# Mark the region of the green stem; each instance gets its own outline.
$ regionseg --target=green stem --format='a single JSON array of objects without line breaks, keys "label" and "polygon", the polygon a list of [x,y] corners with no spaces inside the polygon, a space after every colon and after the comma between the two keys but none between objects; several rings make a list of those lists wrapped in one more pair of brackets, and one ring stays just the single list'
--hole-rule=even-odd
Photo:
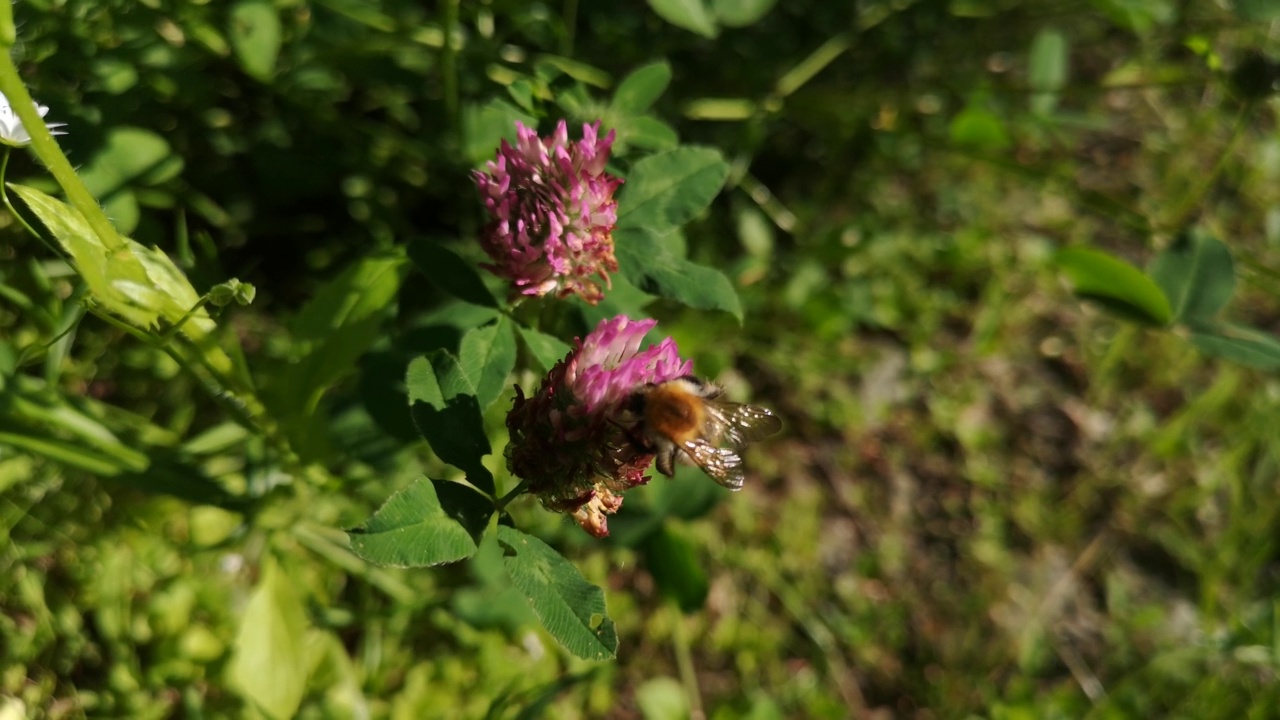
[{"label": "green stem", "polygon": [[565,33],[560,54],[566,57],[571,57],[575,40],[576,20],[578,8],[578,0],[566,0],[563,15],[563,22],[565,29]]},{"label": "green stem", "polygon": [[1177,210],[1162,228],[1172,233],[1180,231],[1187,218],[1201,202],[1221,174],[1239,142],[1243,137],[1249,105],[1236,119],[1231,137],[1227,145],[1219,155],[1217,161],[1209,173],[1204,176],[1200,183],[1190,190],[1183,202],[1176,206]]},{"label": "green stem", "polygon": [[33,346],[23,349],[15,363],[15,367],[22,367],[47,353],[52,347],[76,328],[82,315],[77,315],[59,332],[49,341],[37,346]]},{"label": "green stem", "polygon": [[44,240],[42,236],[34,230],[16,210],[9,199],[7,192],[7,185],[5,181],[5,177],[7,173],[7,168],[12,152],[12,146],[5,145],[3,156],[0,160],[0,199],[3,199],[3,203],[13,216],[30,234],[39,239]]},{"label": "green stem", "polygon": [[12,11],[12,4],[6,0],[0,0],[0,47],[2,47],[6,56],[16,41],[16,31]]},{"label": "green stem", "polygon": [[322,470],[317,470],[323,477],[317,476],[307,468],[292,447],[292,443],[251,388],[224,374],[210,364],[198,346],[178,343],[177,347],[188,347],[192,351],[188,354],[179,353],[171,347],[164,348],[185,370],[197,378],[201,376],[194,372],[194,366],[199,366],[208,378],[207,389],[212,396],[232,413],[243,426],[261,434],[275,451],[280,454],[282,464],[293,474],[301,478],[309,478],[318,482],[326,482],[331,478]]},{"label": "green stem", "polygon": [[[36,109],[35,104],[20,78],[17,68],[8,52],[0,52],[0,92],[8,99],[13,110],[31,137],[32,149],[56,180],[71,203],[82,215],[108,252],[115,251],[122,245],[123,241],[95,199],[84,185],[59,147]],[[0,10],[0,36],[4,31],[4,12]],[[0,7],[9,5],[4,0],[0,0]]]},{"label": "green stem", "polygon": [[540,321],[543,310],[543,304],[535,300],[525,301],[517,300],[515,304],[500,308],[500,311],[516,324],[535,330],[542,330]]},{"label": "green stem", "polygon": [[1134,323],[1125,323],[1120,326],[1115,335],[1097,366],[1094,376],[1097,380],[1096,386],[1103,389],[1104,393],[1109,393],[1114,384],[1116,374],[1124,359],[1129,356],[1132,345],[1138,339],[1141,332]]},{"label": "green stem", "polygon": [[199,347],[181,341],[185,339],[177,332],[185,321],[207,303],[204,297],[191,310],[163,335],[157,335],[134,327],[116,318],[99,308],[90,307],[89,311],[97,318],[136,339],[167,354],[185,372],[196,379],[209,395],[219,404],[242,426],[263,436],[282,458],[283,464],[300,477],[307,474],[291,443],[278,426],[252,388],[234,376],[226,375],[210,364]]},{"label": "green stem", "polygon": [[[253,417],[255,408],[260,409],[261,405],[247,403],[227,390],[227,386],[219,375],[200,360],[196,360],[194,364],[199,364],[210,376],[210,380],[201,383],[213,398],[227,409],[243,427],[253,430],[258,430],[269,436],[271,435]],[[201,373],[196,372],[193,362],[170,344],[163,343],[156,336],[136,328],[115,318],[108,313],[96,308],[90,308],[90,312],[100,320],[146,344],[164,352],[192,377],[201,378]]]},{"label": "green stem", "polygon": [[511,491],[498,500],[495,506],[498,513],[501,513],[510,502],[520,495],[527,491],[528,482],[522,479]]},{"label": "green stem", "polygon": [[690,704],[690,715],[693,720],[702,720],[705,716],[699,687],[692,657],[691,644],[686,624],[688,620],[675,602],[673,601],[668,604],[669,611],[675,615],[673,639],[675,654],[679,672]]},{"label": "green stem", "polygon": [[443,14],[444,44],[441,61],[441,69],[443,77],[445,106],[450,124],[458,136],[459,144],[463,139],[461,135],[462,131],[458,113],[459,98],[458,93],[458,78],[456,62],[456,49],[454,45],[459,12],[459,0],[446,0],[443,4]]},{"label": "green stem", "polygon": [[155,347],[159,347],[156,336],[134,327],[117,319],[99,308],[94,306],[91,298],[86,299],[88,311],[97,318],[123,332],[148,345]]},{"label": "green stem", "polygon": [[1280,297],[1280,271],[1268,267],[1245,253],[1240,253],[1235,260],[1254,274],[1250,275],[1241,274],[1242,279],[1267,293],[1273,297]]},{"label": "green stem", "polygon": [[1249,269],[1257,274],[1265,276],[1274,281],[1280,282],[1280,271],[1266,266],[1250,256],[1243,254],[1237,261],[1244,265]]},{"label": "green stem", "polygon": [[[210,364],[198,346],[170,341],[174,338],[157,336],[135,328],[96,308],[90,311],[99,319],[147,344],[164,352],[185,372],[198,380],[207,393],[218,403],[242,426],[261,435],[280,456],[282,465],[290,472],[300,478],[306,478],[319,482],[325,482],[330,478],[321,470],[312,470],[304,465],[293,449],[290,441],[251,388],[224,374]],[[324,477],[317,477],[317,471]]]},{"label": "green stem", "polygon": [[[0,199],[13,217],[20,224],[34,237],[43,244],[57,257],[68,259],[67,254],[53,242],[48,239],[34,229],[17,210],[11,201],[7,193],[7,184],[5,180],[8,165],[12,152],[12,146],[5,145],[3,156],[0,160]],[[3,0],[0,0],[0,5],[3,5]]]},{"label": "green stem", "polygon": [[167,341],[175,336],[184,324],[196,313],[207,305],[209,301],[209,295],[205,294],[199,298],[196,304],[191,307],[178,321],[167,328],[161,337],[162,340]]}]

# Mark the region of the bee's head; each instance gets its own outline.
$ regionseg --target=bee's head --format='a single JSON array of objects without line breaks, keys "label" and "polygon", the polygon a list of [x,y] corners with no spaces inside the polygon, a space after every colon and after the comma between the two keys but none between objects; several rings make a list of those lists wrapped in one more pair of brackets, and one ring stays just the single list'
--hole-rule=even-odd
[{"label": "bee's head", "polygon": [[625,410],[635,416],[639,416],[643,415],[648,395],[651,390],[656,387],[656,383],[645,383],[637,388],[630,396],[625,406]]}]

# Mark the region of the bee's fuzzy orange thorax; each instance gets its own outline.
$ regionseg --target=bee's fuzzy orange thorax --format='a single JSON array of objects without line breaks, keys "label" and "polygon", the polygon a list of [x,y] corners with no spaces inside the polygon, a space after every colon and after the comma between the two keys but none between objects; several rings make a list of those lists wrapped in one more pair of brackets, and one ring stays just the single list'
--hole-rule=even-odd
[{"label": "bee's fuzzy orange thorax", "polygon": [[659,386],[653,389],[646,398],[644,418],[646,425],[651,431],[656,432],[678,443],[697,435],[703,423],[705,412],[702,399],[685,390],[682,386],[673,383]]}]

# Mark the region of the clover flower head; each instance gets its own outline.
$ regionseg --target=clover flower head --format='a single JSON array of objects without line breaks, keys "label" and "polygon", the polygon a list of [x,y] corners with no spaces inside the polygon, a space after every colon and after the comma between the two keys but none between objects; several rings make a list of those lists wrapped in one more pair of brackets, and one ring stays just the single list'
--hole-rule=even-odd
[{"label": "clover flower head", "polygon": [[649,480],[645,474],[654,457],[634,443],[628,402],[637,389],[647,383],[659,383],[692,374],[692,362],[682,359],[671,337],[641,350],[642,339],[657,324],[654,320],[634,320],[622,315],[601,321],[585,338],[575,341],[575,348],[548,373],[533,396],[526,398],[520,388],[506,422],[512,438],[506,453],[508,467],[514,475],[526,481],[548,510],[570,513],[584,530],[596,537],[608,536],[607,517],[622,505],[622,493]]},{"label": "clover flower head", "polygon": [[482,246],[493,262],[484,267],[511,282],[513,297],[554,295],[561,298],[577,295],[592,304],[597,303],[610,283],[609,274],[618,270],[611,233],[617,221],[617,202],[613,197],[622,180],[604,171],[616,133],[599,138],[600,123],[584,125],[580,142],[569,142],[566,122],[560,121],[551,137],[540,138],[534,129],[517,122],[517,140],[513,146],[504,139],[494,160],[472,174],[491,219],[480,237]]},{"label": "clover flower head", "polygon": [[[18,117],[6,96],[0,93],[0,142],[14,147],[22,147],[28,145],[31,141],[30,134]],[[50,131],[52,135],[62,135],[67,133],[56,128],[65,127],[65,123],[47,123],[46,126]],[[33,102],[40,117],[43,118],[49,111],[48,107]]]}]

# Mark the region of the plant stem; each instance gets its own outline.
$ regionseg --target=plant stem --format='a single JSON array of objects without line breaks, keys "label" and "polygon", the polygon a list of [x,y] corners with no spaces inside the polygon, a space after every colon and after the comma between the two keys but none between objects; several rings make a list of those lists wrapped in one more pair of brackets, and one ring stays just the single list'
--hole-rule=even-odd
[{"label": "plant stem", "polygon": [[705,716],[696,674],[693,662],[690,639],[686,625],[687,619],[674,600],[668,603],[668,610],[675,615],[675,626],[673,638],[675,654],[680,676],[686,692],[690,706],[690,717],[694,720],[702,720]]},{"label": "plant stem", "polygon": [[455,41],[456,34],[455,29],[458,23],[459,7],[459,0],[445,0],[443,4],[443,15],[442,24],[444,32],[444,43],[441,62],[444,90],[444,99],[449,122],[456,133],[460,146],[463,140],[461,125],[458,114],[458,82]]},{"label": "plant stem", "polygon": [[12,11],[12,4],[6,0],[0,0],[0,47],[4,48],[6,56],[16,41],[16,31]]},{"label": "plant stem", "polygon": [[1168,222],[1164,223],[1162,229],[1175,233],[1180,231],[1188,218],[1205,197],[1232,157],[1236,147],[1244,134],[1248,112],[1246,108],[1237,116],[1231,137],[1212,168],[1195,187],[1191,189],[1181,203],[1176,206],[1176,210]]},{"label": "plant stem", "polygon": [[210,366],[198,347],[190,346],[194,352],[183,352],[184,344],[170,342],[118,320],[100,309],[91,308],[89,312],[104,322],[165,353],[187,373],[198,380],[212,398],[226,409],[240,425],[261,435],[281,455],[284,465],[301,478],[305,469],[288,439],[270,416],[266,408],[253,392]]},{"label": "plant stem", "polygon": [[90,314],[123,332],[148,345],[157,346],[156,337],[145,331],[136,328],[112,316],[95,305],[91,295],[85,302]]},{"label": "plant stem", "polygon": [[1246,254],[1242,253],[1234,259],[1254,274],[1253,276],[1241,275],[1242,279],[1274,297],[1280,297],[1280,271],[1271,268]]},{"label": "plant stem", "polygon": [[521,494],[526,493],[528,482],[522,479],[511,491],[498,500],[495,506],[498,513],[502,512],[508,504]]},{"label": "plant stem", "polygon": [[1120,326],[1103,356],[1098,363],[1098,368],[1095,374],[1097,380],[1096,385],[1101,388],[1105,388],[1109,392],[1113,385],[1122,362],[1129,354],[1131,347],[1139,336],[1140,331],[1135,324],[1126,323]]},{"label": "plant stem", "polygon": [[63,257],[63,253],[55,247],[49,244],[44,237],[33,229],[17,211],[8,197],[5,179],[7,168],[12,152],[12,146],[5,145],[3,156],[0,160],[0,198],[13,217],[34,237],[50,246],[51,250],[58,256]]},{"label": "plant stem", "polygon": [[[80,212],[103,246],[110,252],[119,249],[123,241],[97,202],[77,175],[46,126],[19,75],[17,68],[8,52],[0,52],[0,92],[8,99],[13,110],[31,137],[32,149],[56,180],[73,206]],[[4,19],[0,16],[0,35],[4,30],[3,26]],[[8,6],[4,0],[0,0],[0,5]]]},{"label": "plant stem", "polygon": [[37,346],[30,346],[22,350],[15,363],[15,367],[21,367],[48,352],[56,343],[76,329],[83,314],[75,317],[60,331],[51,339],[47,342]]},{"label": "plant stem", "polygon": [[178,321],[167,328],[161,338],[166,341],[175,336],[182,326],[196,313],[207,305],[209,301],[209,296],[207,293],[200,297],[196,304],[191,307]]},{"label": "plant stem", "polygon": [[560,54],[566,57],[571,57],[575,40],[576,20],[578,8],[578,0],[566,0],[563,13],[563,22],[565,31]]},{"label": "plant stem", "polygon": [[[34,229],[17,210],[11,201],[7,193],[7,184],[5,180],[7,173],[7,166],[12,153],[12,146],[5,146],[3,157],[0,161],[0,199],[16,221],[49,250],[54,256],[67,260],[73,260],[66,251]],[[3,5],[3,0],[0,0],[0,5]]]}]

